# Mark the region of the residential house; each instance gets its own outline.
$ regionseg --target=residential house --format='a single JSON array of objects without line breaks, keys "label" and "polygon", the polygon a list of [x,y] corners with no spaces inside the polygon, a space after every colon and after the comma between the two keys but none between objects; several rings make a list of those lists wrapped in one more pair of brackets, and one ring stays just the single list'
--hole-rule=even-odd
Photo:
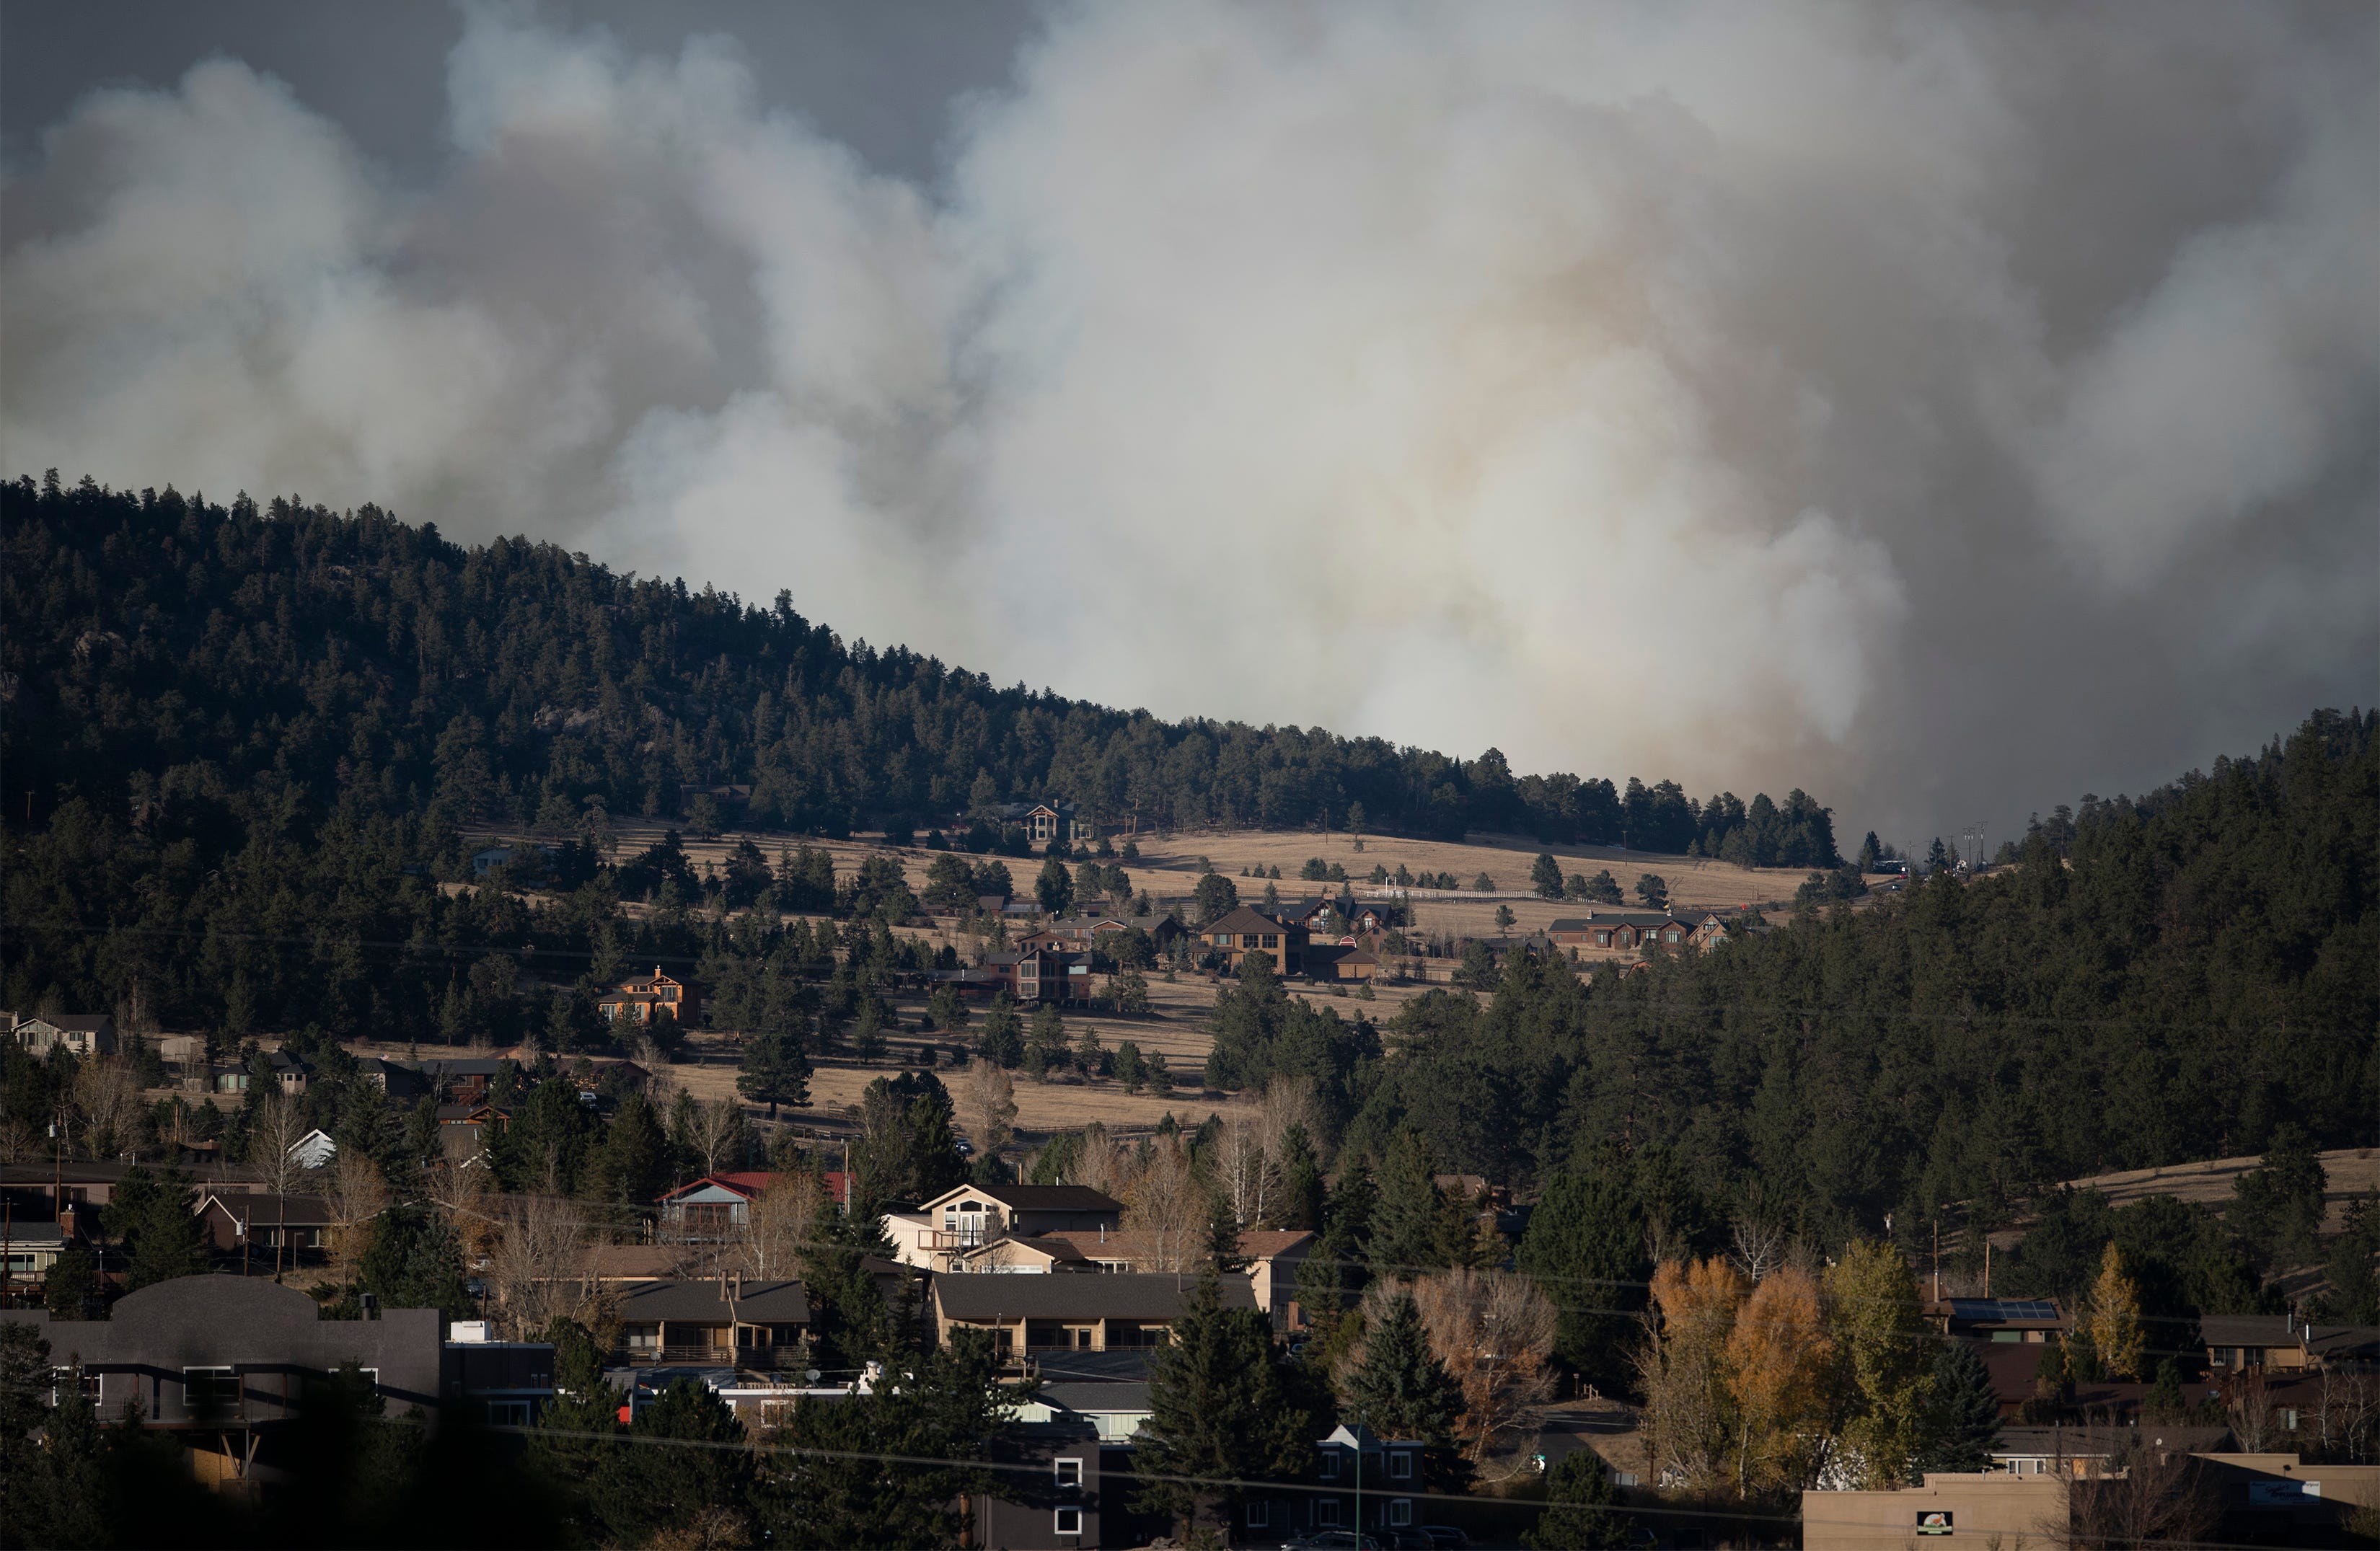
[{"label": "residential house", "polygon": [[1238,1256],[1249,1264],[1252,1287],[1257,1306],[1266,1312],[1276,1334],[1285,1334],[1305,1323],[1295,1300],[1294,1286],[1299,1268],[1319,1242],[1314,1231],[1303,1230],[1247,1230],[1239,1233]]},{"label": "residential house", "polygon": [[205,1192],[195,1209],[209,1244],[219,1254],[258,1259],[285,1259],[287,1266],[321,1263],[329,1230],[339,1220],[327,1200],[320,1195],[279,1194],[265,1192],[228,1195]]},{"label": "residential house", "polygon": [[518,1064],[504,1058],[479,1057],[463,1059],[435,1059],[423,1061],[420,1071],[431,1092],[441,1104],[478,1104],[485,1101],[498,1075],[505,1068]]},{"label": "residential house", "polygon": [[1317,981],[1357,983],[1376,978],[1380,972],[1381,961],[1376,951],[1350,942],[1330,944],[1311,943],[1304,950],[1305,973]]},{"label": "residential house", "polygon": [[1924,1313],[1938,1333],[1948,1336],[2000,1343],[2043,1344],[2054,1334],[2073,1328],[2073,1321],[2056,1299],[2030,1300],[1956,1298],[1925,1303]]},{"label": "residential house", "polygon": [[24,1295],[38,1299],[42,1281],[63,1253],[70,1235],[57,1221],[15,1217],[0,1229],[0,1307]]},{"label": "residential house", "polygon": [[1052,1002],[1065,1005],[1088,1000],[1094,992],[1088,953],[1062,951],[1049,947],[1029,947],[1015,952],[987,954],[981,967],[999,975],[1002,987],[1019,1003]]},{"label": "residential house", "polygon": [[1088,1423],[1103,1446],[1127,1447],[1141,1426],[1153,1413],[1147,1377],[1124,1381],[1085,1381],[1050,1375],[1069,1373],[1079,1354],[1060,1353],[1041,1364],[1043,1381],[1034,1402],[1017,1408],[1018,1419],[1028,1423],[1068,1420]]},{"label": "residential house", "polygon": [[454,1321],[442,1351],[441,1392],[449,1410],[492,1427],[525,1427],[533,1424],[555,1394],[552,1342],[512,1342],[492,1339],[487,1321]]},{"label": "residential house", "polygon": [[2216,1375],[2259,1370],[2274,1377],[2322,1372],[2369,1372],[2380,1367],[2380,1328],[2338,1325],[2314,1325],[2291,1313],[2276,1315],[2204,1315],[2200,1321],[2201,1335],[2206,1345],[2208,1366]]},{"label": "residential house", "polygon": [[414,1099],[427,1091],[427,1084],[419,1069],[377,1057],[363,1057],[357,1061],[357,1075],[393,1100]]},{"label": "residential house", "polygon": [[648,1024],[665,1012],[682,1026],[691,1027],[699,1020],[700,994],[695,988],[664,974],[657,965],[650,975],[635,975],[620,982],[598,997],[597,1009],[608,1021]]},{"label": "residential house", "polygon": [[1378,1531],[1407,1528],[1422,1521],[1415,1498],[1427,1490],[1424,1483],[1423,1445],[1419,1440],[1380,1437],[1361,1424],[1340,1426],[1317,1442],[1316,1490],[1293,1494],[1253,1492],[1242,1505],[1243,1523],[1249,1538],[1278,1538],[1333,1530]]},{"label": "residential house", "polygon": [[962,1544],[1002,1547],[1009,1551],[1063,1551],[1104,1545],[1100,1435],[1088,1420],[1061,1413],[1048,1420],[1020,1420],[1004,1426],[991,1439],[988,1456],[997,1490],[965,1499],[971,1521],[962,1528]]},{"label": "residential house", "polygon": [[937,1272],[964,1271],[964,1254],[1003,1236],[1038,1237],[1052,1232],[1115,1233],[1120,1230],[1123,1204],[1100,1192],[1081,1185],[979,1184],[960,1185],[925,1203],[913,1212],[886,1214],[882,1221],[901,1263]]},{"label": "residential house", "polygon": [[1001,811],[1002,825],[1021,828],[1029,842],[1039,846],[1060,842],[1071,842],[1075,832],[1076,805],[1070,803],[1036,803],[1005,805]]},{"label": "residential house", "polygon": [[1291,926],[1252,906],[1241,905],[1203,928],[1199,935],[1205,945],[1220,956],[1227,972],[1237,974],[1249,951],[1263,951],[1272,957],[1277,974],[1302,975],[1308,933],[1304,927]]},{"label": "residential house", "polygon": [[292,1432],[304,1419],[309,1387],[348,1363],[358,1367],[392,1416],[419,1408],[434,1429],[442,1387],[442,1317],[435,1309],[384,1308],[367,1320],[325,1320],[310,1295],[259,1276],[206,1275],[174,1278],[128,1293],[115,1304],[107,1320],[55,1322],[40,1308],[0,1309],[0,1320],[28,1326],[49,1345],[53,1365],[63,1378],[70,1362],[79,1364],[86,1388],[100,1414],[113,1420],[131,1406],[147,1428],[174,1434],[200,1483],[237,1492],[284,1479]]},{"label": "residential house", "polygon": [[[768,1170],[717,1171],[674,1188],[658,1198],[660,1222],[662,1233],[681,1242],[714,1242],[734,1240],[749,1221],[749,1204],[779,1176]],[[850,1176],[843,1171],[827,1172],[823,1181],[828,1196],[838,1209],[847,1209]]]},{"label": "residential house", "polygon": [[1089,952],[1100,935],[1117,933],[1125,929],[1128,923],[1124,918],[1111,915],[1077,915],[1057,918],[1044,924],[1031,933],[1017,939],[1018,949],[1048,948],[1062,951]]},{"label": "residential house", "polygon": [[118,1049],[118,1034],[111,1017],[104,1015],[62,1015],[34,1016],[18,1020],[11,1032],[16,1042],[30,1055],[44,1057],[55,1048],[79,1057],[114,1055]]},{"label": "residential house", "polygon": [[1131,1243],[1123,1234],[1104,1229],[1050,1231],[1032,1236],[1006,1234],[957,1254],[957,1269],[963,1272],[1032,1274],[1057,1272],[1111,1273],[1132,1270],[1134,1258]]},{"label": "residential house", "polygon": [[748,805],[753,795],[754,786],[750,783],[681,783],[679,789],[680,812],[686,811],[697,797],[709,797],[723,807],[741,808]]},{"label": "residential house", "polygon": [[289,1147],[289,1155],[298,1162],[300,1167],[310,1170],[324,1167],[334,1159],[337,1152],[337,1144],[324,1132],[318,1128],[310,1131]]},{"label": "residential house", "polygon": [[[1011,1357],[1050,1351],[1103,1351],[1150,1348],[1161,1342],[1191,1296],[1197,1278],[1171,1272],[1102,1275],[990,1276],[936,1276],[929,1292],[938,1339],[947,1345],[955,1328],[991,1331],[999,1351]],[[1249,1276],[1232,1273],[1220,1278],[1225,1308],[1256,1307]]]},{"label": "residential house", "polygon": [[1394,928],[1394,910],[1392,906],[1380,904],[1356,906],[1348,924],[1357,935],[1384,933]]},{"label": "residential house", "polygon": [[1585,916],[1559,918],[1549,924],[1546,934],[1555,947],[1570,951],[1570,956],[1575,961],[1581,949],[1644,949],[1657,944],[1682,948],[1698,926],[1666,912],[1590,910]]},{"label": "residential house", "polygon": [[616,1304],[621,1331],[618,1358],[632,1365],[690,1363],[761,1370],[799,1369],[805,1365],[810,1307],[799,1280],[750,1280],[730,1274],[716,1278],[644,1282],[629,1285]]}]

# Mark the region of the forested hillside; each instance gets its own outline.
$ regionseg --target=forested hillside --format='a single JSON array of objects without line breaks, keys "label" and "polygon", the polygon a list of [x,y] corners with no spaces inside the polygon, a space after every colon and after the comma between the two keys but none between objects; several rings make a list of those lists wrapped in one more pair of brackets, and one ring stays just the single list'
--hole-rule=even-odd
[{"label": "forested hillside", "polygon": [[[1682,1234],[1717,1228],[1750,1208],[1832,1243],[1886,1223],[1915,1246],[1936,1218],[2000,1220],[2050,1182],[2107,1170],[2265,1151],[2277,1143],[2331,1147],[2380,1143],[2380,713],[2322,713],[2255,757],[2227,761],[2141,798],[2085,805],[2067,840],[2036,830],[2016,865],[1965,882],[1946,871],[1877,908],[1803,915],[1705,956],[1660,959],[1640,975],[1600,974],[1588,988],[1562,969],[1515,962],[1491,1000],[1436,992],[1391,1024],[1377,1075],[1360,1084],[1350,1134],[1377,1143],[1409,1124],[1433,1143],[1446,1166],[1528,1183],[1625,1161],[1632,1186]],[[1242,1035],[1232,1047],[1241,1073],[1257,1079],[1314,1044]]]},{"label": "forested hillside", "polygon": [[633,927],[614,919],[605,879],[541,920],[499,892],[449,902],[431,884],[468,874],[456,826],[484,818],[578,833],[614,815],[676,817],[686,783],[750,782],[753,823],[831,834],[884,821],[930,823],[1014,799],[1070,798],[1104,825],[1342,826],[1453,836],[1475,827],[1670,850],[1696,844],[1767,863],[1821,866],[1837,859],[1828,811],[1804,794],[1694,802],[1670,782],[1513,775],[1494,749],[1472,761],[1312,730],[1158,719],[1010,687],[906,651],[848,644],[796,613],[783,592],[766,609],[674,583],[629,578],[550,546],[506,539],[468,550],[368,507],[353,514],[61,484],[0,483],[0,805],[8,849],[0,990],[11,1005],[109,1009],[130,1001],[170,1024],[432,1034],[543,1016],[513,1004],[509,965],[547,974],[665,955],[690,963],[710,945],[676,916]]}]

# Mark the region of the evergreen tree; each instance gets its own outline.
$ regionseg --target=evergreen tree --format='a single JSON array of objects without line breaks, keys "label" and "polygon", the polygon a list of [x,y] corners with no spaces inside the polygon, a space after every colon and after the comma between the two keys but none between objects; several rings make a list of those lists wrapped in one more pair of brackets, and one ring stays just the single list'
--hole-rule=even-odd
[{"label": "evergreen tree", "polygon": [[1436,1158],[1420,1133],[1409,1129],[1399,1133],[1390,1145],[1380,1170],[1378,1199],[1368,1216],[1368,1255],[1375,1276],[1412,1275],[1453,1265],[1460,1237],[1460,1212],[1435,1182]]},{"label": "evergreen tree", "polygon": [[1992,1450],[2000,1438],[1999,1403],[1987,1369],[1971,1343],[1951,1339],[1941,1346],[1934,1358],[1930,1411],[1917,1464],[1918,1472],[1975,1472],[1992,1469]]},{"label": "evergreen tree", "polygon": [[1323,1228],[1326,1190],[1319,1160],[1304,1124],[1293,1122],[1283,1131],[1277,1165],[1281,1182],[1267,1225],[1278,1229],[1319,1230]]},{"label": "evergreen tree", "polygon": [[1065,1027],[1054,1003],[1044,1001],[1037,1008],[1026,1036],[1024,1061],[1026,1072],[1037,1078],[1044,1077],[1054,1069],[1062,1069],[1068,1061]]},{"label": "evergreen tree", "polygon": [[1300,1479],[1311,1472],[1314,1457],[1311,1415],[1289,1403],[1265,1315],[1255,1309],[1223,1309],[1218,1278],[1210,1266],[1201,1276],[1172,1328],[1171,1339],[1152,1351],[1148,1373],[1149,1416],[1135,1436],[1135,1466],[1148,1482],[1132,1501],[1135,1511],[1168,1513],[1190,1529],[1203,1522],[1227,1537],[1246,1496],[1244,1481]]},{"label": "evergreen tree", "polygon": [[776,1120],[779,1106],[800,1107],[809,1103],[808,1084],[812,1071],[798,1033],[771,1027],[747,1036],[744,1046],[736,1084],[738,1092],[752,1102],[768,1104],[770,1120]]},{"label": "evergreen tree", "polygon": [[129,1291],[177,1277],[204,1273],[209,1264],[203,1224],[189,1209],[191,1182],[182,1170],[135,1165],[119,1179],[101,1217],[103,1227],[123,1243],[128,1263],[125,1285]]},{"label": "evergreen tree", "polygon": [[1531,874],[1532,886],[1540,896],[1548,899],[1560,899],[1563,891],[1563,878],[1559,865],[1551,854],[1540,853],[1533,861]]},{"label": "evergreen tree", "polygon": [[1597,1451],[1583,1445],[1555,1462],[1546,1474],[1546,1507],[1536,1524],[1523,1533],[1523,1542],[1534,1551],[1620,1551],[1633,1544],[1634,1532],[1628,1519],[1614,1511],[1620,1500],[1617,1484]]},{"label": "evergreen tree", "polygon": [[1433,1489],[1458,1489],[1467,1479],[1467,1471],[1455,1442],[1455,1428],[1463,1408],[1461,1390],[1429,1344],[1413,1295],[1400,1292],[1390,1298],[1379,1317],[1366,1326],[1362,1362],[1348,1377],[1344,1403],[1345,1414],[1385,1439],[1421,1442],[1425,1477]]},{"label": "evergreen tree", "polygon": [[1558,1312],[1555,1354],[1571,1370],[1606,1394],[1623,1394],[1633,1380],[1637,1316],[1651,1268],[1645,1256],[1644,1220],[1616,1157],[1584,1159],[1585,1167],[1549,1181],[1518,1248],[1515,1264],[1534,1279]]},{"label": "evergreen tree", "polygon": [[977,1053],[1004,1068],[1016,1068],[1022,1061],[1025,1054],[1022,1021],[1009,994],[1004,990],[996,994],[986,1013],[977,1040]]},{"label": "evergreen tree", "polygon": [[1036,898],[1042,911],[1052,916],[1063,915],[1075,899],[1074,880],[1064,862],[1053,856],[1045,862],[1037,878],[1035,887]]}]

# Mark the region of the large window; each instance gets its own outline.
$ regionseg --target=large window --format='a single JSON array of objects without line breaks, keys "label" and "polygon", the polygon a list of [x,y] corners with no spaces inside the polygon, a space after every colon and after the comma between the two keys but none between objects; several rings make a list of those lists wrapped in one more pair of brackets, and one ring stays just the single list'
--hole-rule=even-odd
[{"label": "large window", "polygon": [[1402,1527],[1412,1524],[1412,1502],[1408,1499],[1398,1498],[1391,1501],[1389,1506],[1388,1521],[1391,1527]]},{"label": "large window", "polygon": [[236,1371],[228,1367],[195,1367],[183,1369],[184,1405],[194,1415],[228,1415],[237,1411],[240,1396],[240,1387]]},{"label": "large window", "polygon": [[1268,1528],[1269,1521],[1269,1502],[1263,1500],[1255,1500],[1247,1503],[1246,1517],[1247,1526],[1252,1529]]},{"label": "large window", "polygon": [[1395,1450],[1390,1453],[1389,1460],[1389,1474],[1393,1479],[1411,1479],[1413,1472],[1413,1456],[1410,1450]]},{"label": "large window", "polygon": [[1318,1526],[1328,1528],[1337,1528],[1341,1521],[1341,1504],[1336,1498],[1322,1500],[1316,1505],[1315,1522]]},{"label": "large window", "polygon": [[1338,1480],[1341,1474],[1341,1455],[1337,1448],[1323,1450],[1319,1462],[1319,1476],[1325,1480]]},{"label": "large window", "polygon": [[1059,1507],[1054,1513],[1054,1533],[1062,1535],[1078,1535],[1083,1533],[1083,1509],[1078,1507]]},{"label": "large window", "polygon": [[1079,1488],[1083,1481],[1083,1460],[1078,1458],[1061,1458],[1053,1461],[1055,1484],[1062,1489]]}]

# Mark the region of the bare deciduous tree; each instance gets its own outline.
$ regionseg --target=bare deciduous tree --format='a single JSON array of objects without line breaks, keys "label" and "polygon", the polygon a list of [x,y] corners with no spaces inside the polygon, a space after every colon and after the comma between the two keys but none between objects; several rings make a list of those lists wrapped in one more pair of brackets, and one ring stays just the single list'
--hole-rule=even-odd
[{"label": "bare deciduous tree", "polygon": [[2065,1541],[2070,1546],[2099,1551],[2189,1544],[2209,1540],[2221,1520],[2220,1501],[2202,1462],[2189,1454],[2147,1448],[2121,1462],[2125,1468],[2097,1475],[2068,1478],[2065,1482],[2069,1526]]},{"label": "bare deciduous tree", "polygon": [[554,1317],[576,1315],[586,1292],[590,1233],[578,1206],[565,1198],[543,1193],[506,1198],[487,1257],[504,1325],[513,1339],[536,1339]]},{"label": "bare deciduous tree", "polygon": [[351,1147],[336,1154],[326,1171],[325,1196],[332,1218],[326,1247],[333,1282],[344,1285],[355,1279],[360,1260],[370,1245],[379,1215],[389,1206],[390,1194],[384,1176],[370,1156]]},{"label": "bare deciduous tree", "polygon": [[1271,1185],[1279,1174],[1266,1144],[1261,1117],[1242,1110],[1226,1122],[1218,1145],[1215,1166],[1219,1183],[1240,1228],[1251,1228],[1262,1221]]},{"label": "bare deciduous tree", "polygon": [[1319,1152],[1324,1142],[1324,1113],[1317,1095],[1314,1080],[1307,1075],[1276,1075],[1268,1082],[1261,1104],[1259,1128],[1264,1153],[1277,1163],[1283,1154],[1284,1140],[1292,1127],[1303,1128],[1311,1145]]},{"label": "bare deciduous tree", "polygon": [[76,1074],[73,1085],[73,1102],[82,1117],[88,1144],[94,1154],[108,1155],[129,1151],[136,1144],[142,1108],[140,1085],[128,1062],[120,1059],[86,1060]]},{"label": "bare deciduous tree", "polygon": [[302,1113],[295,1100],[282,1092],[268,1092],[260,1102],[249,1131],[249,1163],[258,1170],[263,1183],[275,1194],[287,1195],[306,1170],[292,1151],[307,1132]]},{"label": "bare deciduous tree", "polygon": [[1211,1217],[1212,1196],[1178,1137],[1160,1138],[1149,1164],[1128,1187],[1121,1229],[1136,1269],[1152,1272],[1184,1271],[1196,1266]]},{"label": "bare deciduous tree", "polygon": [[1466,1455],[1487,1474],[1498,1479],[1514,1473],[1527,1460],[1517,1445],[1536,1436],[1539,1417],[1555,1388],[1551,1358],[1557,1323],[1556,1309],[1530,1278],[1515,1273],[1459,1268],[1419,1278],[1411,1289],[1432,1348],[1462,1390],[1465,1408],[1462,1427]]},{"label": "bare deciduous tree", "polygon": [[1095,1121],[1084,1130],[1079,1155],[1067,1171],[1069,1182],[1099,1191],[1119,1200],[1126,1199],[1139,1170],[1132,1155],[1112,1143],[1103,1123]]},{"label": "bare deciduous tree", "polygon": [[705,1173],[716,1173],[725,1162],[730,1165],[740,1162],[749,1145],[749,1133],[742,1106],[734,1099],[724,1097],[694,1106],[690,1121],[689,1144],[703,1157]]},{"label": "bare deciduous tree", "polygon": [[998,1063],[978,1056],[972,1064],[960,1103],[960,1124],[983,1158],[996,1157],[1012,1143],[1017,1109],[1012,1079]]},{"label": "bare deciduous tree", "polygon": [[442,1158],[426,1170],[427,1196],[438,1211],[442,1222],[455,1235],[467,1267],[478,1266],[491,1256],[502,1226],[500,1215],[503,1209],[488,1168],[479,1159],[458,1161]]},{"label": "bare deciduous tree", "polygon": [[1737,1212],[1732,1227],[1732,1259],[1755,1286],[1771,1272],[1783,1263],[1790,1235],[1783,1225],[1765,1216],[1748,1210]]},{"label": "bare deciduous tree", "polygon": [[800,1276],[800,1255],[813,1236],[828,1205],[819,1179],[806,1171],[776,1176],[749,1204],[740,1252],[745,1272],[763,1279],[784,1279]]}]

